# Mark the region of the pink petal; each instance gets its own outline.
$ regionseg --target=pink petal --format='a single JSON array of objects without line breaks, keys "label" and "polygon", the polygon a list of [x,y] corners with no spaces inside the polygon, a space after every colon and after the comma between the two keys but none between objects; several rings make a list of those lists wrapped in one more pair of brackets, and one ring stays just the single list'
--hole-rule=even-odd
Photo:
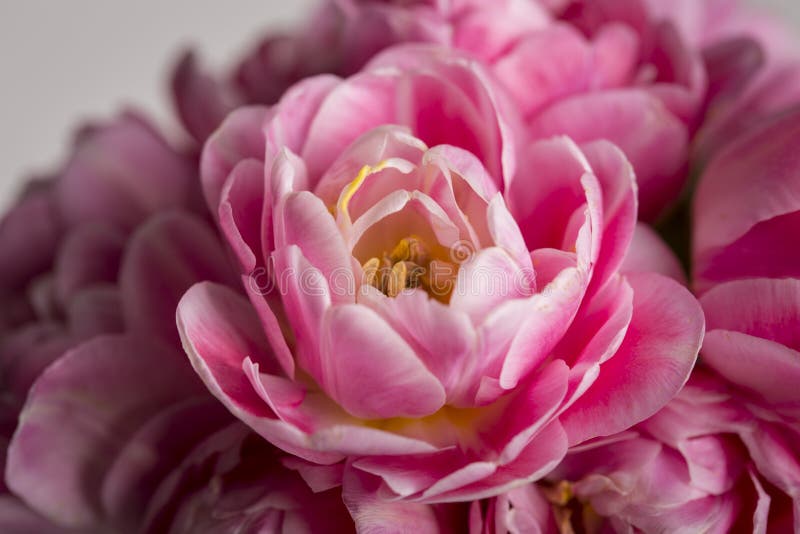
[{"label": "pink petal", "polygon": [[731,282],[719,285],[704,295],[701,300],[707,319],[709,330],[719,329],[737,331],[757,337],[775,341],[796,351],[800,349],[800,303],[800,280],[790,279],[773,280],[769,279],[751,279]]},{"label": "pink petal", "polygon": [[261,127],[270,115],[267,108],[254,106],[240,108],[231,113],[212,136],[208,139],[202,154],[200,167],[203,190],[206,202],[212,214],[217,213],[223,188],[232,171],[241,160],[252,158],[263,161],[265,154],[265,138]]},{"label": "pink petal", "polygon": [[417,417],[431,414],[444,405],[445,393],[443,386],[423,364],[403,339],[395,332],[378,315],[364,307],[355,305],[342,305],[331,308],[327,313],[323,325],[323,386],[338,403],[354,416],[366,418]]},{"label": "pink petal", "polygon": [[235,166],[222,190],[218,212],[219,224],[222,231],[240,264],[241,271],[246,274],[253,273],[257,267],[266,261],[262,247],[262,220],[270,221],[271,217],[265,216],[264,163],[253,158],[242,160]]},{"label": "pink petal", "polygon": [[49,191],[43,191],[39,193],[34,193],[21,200],[0,219],[0,292],[4,293],[14,291],[25,285],[35,276],[50,268],[53,260],[62,229],[58,221],[52,197]]},{"label": "pink petal", "polygon": [[[355,294],[355,281],[352,277],[352,258],[334,218],[319,198],[306,191],[288,194],[283,200],[280,212],[283,219],[282,234],[275,234],[275,248],[280,248],[290,245],[297,245],[309,263],[319,270],[330,286],[332,302],[337,303],[353,302]],[[340,281],[339,276],[346,278]]]},{"label": "pink petal", "polygon": [[211,76],[202,71],[193,52],[188,50],[179,60],[172,73],[171,84],[173,103],[186,130],[199,142],[204,142],[216,129],[221,124],[231,107],[230,97],[226,95],[224,86]]},{"label": "pink petal", "polygon": [[135,526],[140,520],[153,493],[163,479],[201,439],[230,422],[232,417],[223,406],[209,395],[188,400],[165,409],[147,422],[129,439],[111,465],[104,479],[101,493],[103,508],[116,524]]},{"label": "pink petal", "polygon": [[582,147],[602,190],[603,208],[603,229],[601,249],[594,269],[592,283],[594,288],[602,287],[606,280],[616,273],[623,261],[631,243],[637,218],[637,193],[636,178],[633,168],[624,155],[617,147],[605,141],[596,141]]},{"label": "pink petal", "polygon": [[342,457],[335,454],[313,452],[308,436],[298,428],[278,419],[268,405],[258,394],[243,369],[243,363],[247,357],[259,364],[262,370],[279,375],[278,366],[269,352],[258,317],[245,299],[225,287],[207,283],[200,283],[192,287],[184,296],[178,306],[178,325],[186,352],[196,371],[208,388],[233,414],[271,442],[288,451],[311,461],[328,464],[337,462]]},{"label": "pink petal", "polygon": [[684,285],[687,283],[686,276],[680,263],[674,253],[656,232],[648,225],[644,223],[638,223],[634,232],[632,241],[620,269],[621,273],[642,273],[653,272],[669,277]]},{"label": "pink petal", "polygon": [[179,301],[186,290],[198,281],[209,281],[236,284],[235,278],[217,237],[206,223],[188,214],[175,212],[160,215],[139,228],[130,241],[120,271],[120,286],[126,323],[132,331],[155,335],[168,342],[177,344],[179,338],[177,329],[174,324],[175,311]]},{"label": "pink petal", "polygon": [[112,336],[96,338],[76,348],[47,369],[32,388],[18,428],[9,448],[6,478],[9,486],[39,512],[66,526],[87,528],[101,521],[96,505],[105,473],[126,442],[152,415],[189,396],[203,395],[202,387],[185,364],[168,349],[139,338]]},{"label": "pink petal", "polygon": [[[706,169],[698,187],[694,203],[695,224],[694,249],[698,272],[702,275],[709,259],[723,247],[729,246],[744,235],[757,224],[779,216],[795,212],[800,208],[800,187],[797,173],[793,172],[800,163],[800,154],[795,147],[800,129],[800,113],[793,112],[760,128],[755,128],[743,135],[719,154]],[[736,218],[728,217],[735,212]]]},{"label": "pink petal", "polygon": [[396,298],[384,298],[383,294],[376,298],[371,294],[359,297],[359,304],[369,306],[383,318],[413,349],[422,362],[440,381],[447,392],[448,404],[457,405],[469,402],[465,396],[473,385],[478,370],[475,355],[477,341],[473,325],[467,316],[454,308],[443,304],[420,291],[400,293]]},{"label": "pink petal", "polygon": [[126,114],[110,124],[90,129],[79,138],[75,152],[56,185],[56,197],[61,214],[67,223],[106,221],[127,229],[134,227],[152,213],[185,205],[191,197],[195,181],[194,171],[186,158],[173,149],[149,124],[135,115]]},{"label": "pink petal", "polygon": [[394,502],[379,498],[378,492],[381,480],[357,469],[348,468],[345,476],[343,498],[359,532],[399,532],[403,531],[435,534],[440,532],[440,527],[434,507],[429,505],[404,502]]},{"label": "pink petal", "polygon": [[663,104],[651,96],[634,89],[601,92],[575,97],[561,101],[537,116],[531,124],[532,135],[536,138],[546,138],[556,135],[567,135],[580,144],[605,138],[621,148],[635,169],[639,188],[639,217],[646,220],[655,218],[667,204],[676,199],[683,186],[686,174],[682,170],[688,155],[688,135],[685,126],[664,108]]},{"label": "pink petal", "polygon": [[782,404],[797,404],[797,385],[800,378],[800,352],[788,348],[778,343],[749,335],[740,332],[723,330],[709,330],[706,335],[702,350],[702,358],[704,362],[726,379],[754,393],[757,397],[771,403]]},{"label": "pink petal", "polygon": [[96,283],[116,283],[121,258],[126,236],[115,227],[98,224],[80,226],[70,232],[61,244],[55,267],[55,293],[61,303],[66,304],[75,294],[86,286]]},{"label": "pink petal", "polygon": [[624,430],[655,413],[677,393],[686,381],[694,365],[703,336],[704,324],[702,310],[688,291],[672,280],[653,274],[627,276],[634,291],[633,316],[622,344],[616,354],[601,366],[599,376],[592,386],[562,415],[561,419],[573,445],[595,436],[604,436]]}]

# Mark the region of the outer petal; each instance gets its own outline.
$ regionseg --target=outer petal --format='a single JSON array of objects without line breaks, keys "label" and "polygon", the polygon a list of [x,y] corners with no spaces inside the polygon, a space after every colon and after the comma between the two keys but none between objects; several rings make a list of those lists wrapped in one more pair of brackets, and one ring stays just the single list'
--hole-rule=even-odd
[{"label": "outer petal", "polygon": [[704,295],[701,300],[707,319],[709,330],[719,329],[740,332],[780,343],[796,351],[800,350],[800,280],[792,279],[752,279],[730,282],[719,285]]},{"label": "outer petal", "polygon": [[13,496],[8,494],[0,497],[0,531],[9,534],[25,534],[29,533],[46,534],[69,534],[70,531],[54,524],[39,515]]},{"label": "outer petal", "polygon": [[217,213],[223,187],[231,172],[242,159],[254,158],[263,161],[265,156],[265,138],[261,127],[270,115],[265,107],[252,106],[239,108],[228,116],[219,128],[208,140],[202,154],[200,167],[203,190],[207,204],[212,214]]},{"label": "outer petal", "polygon": [[[736,242],[759,223],[797,212],[800,208],[800,173],[795,172],[800,166],[800,153],[797,149],[797,140],[800,135],[800,111],[792,111],[782,118],[747,132],[719,154],[707,168],[698,187],[694,202],[695,227],[694,232],[694,246],[695,274],[699,282],[721,279],[715,271],[729,266],[725,264],[710,265],[714,257],[727,247],[741,247]],[[769,254],[771,250],[786,247],[774,233],[762,233],[760,238],[752,237],[748,245]],[[782,262],[774,267],[783,271],[783,276],[797,274],[791,268],[791,263]],[[794,219],[782,224],[783,228],[792,228]],[[757,260],[747,263],[758,265]]]},{"label": "outer petal", "polygon": [[644,223],[637,223],[631,243],[620,269],[621,274],[654,272],[669,277],[686,286],[686,276],[680,263],[672,250],[650,226]]},{"label": "outer petal", "polygon": [[101,513],[97,506],[101,484],[106,471],[129,437],[153,414],[188,396],[204,394],[202,386],[181,360],[162,347],[139,338],[116,336],[96,338],[72,351],[48,368],[32,388],[8,453],[6,476],[9,486],[35,509],[58,523],[73,527],[88,528],[100,521]]},{"label": "outer petal", "polygon": [[55,211],[52,196],[48,191],[31,194],[20,202],[0,219],[0,294],[17,291],[34,277],[48,268],[53,260],[61,232],[60,222]]},{"label": "outer petal", "polygon": [[175,310],[183,293],[196,282],[204,280],[234,284],[235,279],[217,237],[204,222],[185,213],[175,212],[160,215],[141,227],[130,241],[120,273],[120,287],[123,294],[122,301],[126,322],[131,331],[158,336],[165,341],[177,345],[179,338],[177,329],[174,325]]},{"label": "outer petal", "polygon": [[309,437],[295,426],[279,420],[272,409],[258,393],[242,368],[247,358],[258,364],[261,372],[280,374],[277,363],[268,351],[261,325],[255,312],[244,298],[224,287],[202,282],[194,286],[185,294],[178,306],[178,325],[185,349],[195,369],[212,393],[235,415],[274,444],[308,460],[320,463],[333,463],[341,459],[340,455],[313,452]]},{"label": "outer petal", "polygon": [[537,138],[545,138],[555,135],[567,135],[579,143],[602,139],[607,139],[621,148],[636,170],[639,187],[640,218],[654,219],[669,201],[676,199],[684,184],[686,174],[682,171],[688,156],[688,136],[686,127],[674,116],[668,112],[660,101],[640,91],[630,89],[609,91],[570,98],[556,104],[537,116],[531,124],[532,135]]},{"label": "outer petal", "polygon": [[573,445],[597,436],[604,436],[627,429],[658,411],[680,390],[692,370],[703,338],[704,322],[701,307],[686,290],[673,281],[655,274],[628,276],[629,281],[634,290],[634,308],[633,317],[623,342],[616,354],[601,366],[599,377],[584,395],[560,417]]},{"label": "outer petal", "polygon": [[[445,532],[458,532],[458,524],[446,522],[442,523],[435,507],[430,505],[404,502],[392,502],[379,497],[380,479],[357,469],[349,468],[345,472],[343,499],[353,517],[357,531],[367,533],[414,531],[423,534],[439,534]],[[466,512],[461,516],[466,520]]]},{"label": "outer petal", "polygon": [[91,222],[99,220],[115,223],[126,229],[133,227],[154,212],[183,205],[189,200],[194,182],[193,170],[188,161],[172,149],[149,124],[131,113],[107,125],[89,129],[79,137],[75,153],[57,183],[56,194],[60,210],[67,223]]},{"label": "outer petal", "polygon": [[174,466],[180,463],[185,454],[191,450],[200,439],[231,422],[232,418],[225,408],[208,394],[172,405],[146,422],[127,442],[109,468],[103,482],[101,496],[104,510],[115,524],[134,526],[138,525],[148,503],[158,485]]},{"label": "outer petal", "polygon": [[226,94],[224,86],[211,76],[202,71],[193,52],[188,50],[179,60],[172,74],[171,85],[173,102],[185,128],[198,142],[204,142],[216,129],[223,120],[232,106],[231,98]]},{"label": "outer petal", "polygon": [[72,230],[66,238],[62,241],[55,266],[55,290],[57,299],[65,306],[79,291],[90,285],[97,283],[116,283],[123,248],[126,236],[115,227],[99,224],[90,225],[82,225]]}]

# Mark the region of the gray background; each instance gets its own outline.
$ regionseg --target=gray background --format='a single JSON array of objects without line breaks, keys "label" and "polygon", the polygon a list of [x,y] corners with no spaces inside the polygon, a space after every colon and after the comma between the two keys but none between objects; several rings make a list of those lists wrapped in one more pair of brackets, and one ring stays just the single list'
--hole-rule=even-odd
[{"label": "gray background", "polygon": [[[134,2],[118,0],[0,0],[0,208],[7,203],[25,175],[55,168],[63,158],[75,126],[87,118],[108,117],[121,106],[134,104],[147,110],[168,129],[175,126],[170,124],[165,88],[165,78],[172,54],[183,45],[196,44],[212,65],[224,65],[227,57],[245,48],[264,28],[290,25],[314,4],[314,0],[236,0],[229,2],[202,0],[139,0]],[[800,0],[753,0],[785,17],[800,30]]]}]

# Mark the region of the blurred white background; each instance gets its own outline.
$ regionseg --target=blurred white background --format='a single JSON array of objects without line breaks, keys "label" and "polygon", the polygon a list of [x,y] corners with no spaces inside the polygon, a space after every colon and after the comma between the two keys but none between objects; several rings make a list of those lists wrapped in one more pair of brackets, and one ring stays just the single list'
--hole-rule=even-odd
[{"label": "blurred white background", "polygon": [[[175,54],[184,45],[195,44],[211,65],[227,65],[225,59],[247,47],[265,28],[292,25],[314,4],[314,0],[237,0],[233,2],[186,0],[124,2],[120,0],[0,0],[0,207],[5,206],[24,177],[33,172],[53,169],[60,163],[75,127],[88,118],[108,117],[123,105],[134,104],[147,110],[162,123],[169,124],[166,76]],[[753,0],[792,21],[800,33],[800,2],[796,0]]]}]

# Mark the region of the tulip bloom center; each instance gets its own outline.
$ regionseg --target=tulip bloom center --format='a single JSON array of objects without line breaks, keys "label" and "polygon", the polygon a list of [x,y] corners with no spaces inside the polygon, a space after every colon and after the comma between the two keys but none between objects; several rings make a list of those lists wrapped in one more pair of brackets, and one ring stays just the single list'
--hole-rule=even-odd
[{"label": "tulip bloom center", "polygon": [[389,297],[395,297],[404,290],[422,287],[430,296],[446,302],[452,292],[458,268],[454,263],[432,257],[429,247],[417,235],[411,235],[400,240],[390,253],[385,251],[381,257],[372,257],[363,263],[364,283],[373,286]]}]

